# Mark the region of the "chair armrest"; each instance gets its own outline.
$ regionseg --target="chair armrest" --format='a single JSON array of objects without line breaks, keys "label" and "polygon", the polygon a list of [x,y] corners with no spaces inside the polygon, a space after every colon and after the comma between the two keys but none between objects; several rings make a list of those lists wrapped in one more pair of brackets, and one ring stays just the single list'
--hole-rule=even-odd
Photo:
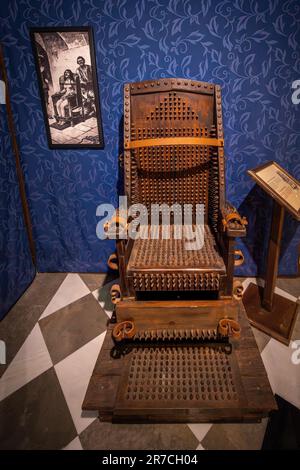
[{"label": "chair armrest", "polygon": [[247,233],[246,230],[246,225],[248,225],[247,219],[245,217],[241,217],[236,208],[227,202],[226,202],[225,206],[220,210],[220,230],[224,233],[229,237],[245,237]]},{"label": "chair armrest", "polygon": [[118,241],[120,232],[125,231],[127,232],[128,224],[128,222],[125,217],[124,217],[120,215],[118,210],[117,210],[110,220],[107,221],[104,226],[104,230],[107,235],[108,238],[110,238],[110,235],[115,236],[116,234],[116,238]]}]

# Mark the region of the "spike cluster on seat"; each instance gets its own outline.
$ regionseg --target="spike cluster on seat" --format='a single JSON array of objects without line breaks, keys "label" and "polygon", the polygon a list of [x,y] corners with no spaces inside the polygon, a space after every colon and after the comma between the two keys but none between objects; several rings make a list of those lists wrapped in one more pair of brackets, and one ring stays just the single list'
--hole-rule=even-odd
[{"label": "spike cluster on seat", "polygon": [[214,341],[218,339],[217,329],[198,329],[150,329],[137,331],[132,341],[143,342],[171,342],[175,341],[181,343],[179,342],[194,341]]},{"label": "spike cluster on seat", "polygon": [[163,273],[133,273],[133,286],[136,291],[167,291],[171,290],[175,291],[200,290],[218,290],[219,288],[220,278],[219,273],[212,272],[187,274],[178,272],[173,274]]}]

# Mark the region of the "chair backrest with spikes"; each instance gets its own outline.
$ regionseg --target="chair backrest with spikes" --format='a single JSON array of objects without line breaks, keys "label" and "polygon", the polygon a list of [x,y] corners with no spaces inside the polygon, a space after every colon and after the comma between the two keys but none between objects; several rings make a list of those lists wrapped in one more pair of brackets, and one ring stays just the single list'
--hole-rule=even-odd
[{"label": "chair backrest with spikes", "polygon": [[129,204],[142,203],[150,210],[150,204],[192,204],[194,213],[196,203],[205,205],[205,220],[216,229],[219,208],[224,204],[224,168],[223,131],[220,86],[212,84],[182,79],[162,79],[128,84],[124,88],[124,147],[125,193],[129,198]]}]

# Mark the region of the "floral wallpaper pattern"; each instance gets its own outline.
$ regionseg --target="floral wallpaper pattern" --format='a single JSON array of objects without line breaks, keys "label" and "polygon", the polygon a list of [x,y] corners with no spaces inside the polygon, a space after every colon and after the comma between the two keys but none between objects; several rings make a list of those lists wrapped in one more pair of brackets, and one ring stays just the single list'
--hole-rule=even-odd
[{"label": "floral wallpaper pattern", "polygon": [[[114,246],[113,242],[99,241],[96,236],[96,206],[103,202],[116,202],[119,183],[118,168],[124,83],[160,77],[186,77],[220,84],[223,92],[223,113],[225,129],[227,196],[249,219],[249,236],[239,244],[246,254],[246,262],[236,273],[252,275],[263,271],[271,212],[270,200],[254,185],[246,171],[268,160],[276,160],[296,177],[300,179],[300,105],[294,105],[291,100],[293,80],[300,79],[300,6],[297,0],[80,0],[21,0],[7,0],[0,11],[1,37],[7,61],[14,110],[36,245],[39,271],[106,271],[106,261]],[[92,25],[94,33],[105,141],[105,150],[50,150],[47,145],[40,99],[29,34],[29,27],[56,26],[63,25]],[[288,217],[285,224],[280,270],[282,274],[296,274],[300,229],[292,218]]]},{"label": "floral wallpaper pattern", "polygon": [[9,309],[23,293],[35,276],[35,269],[32,263],[24,221],[16,172],[14,156],[12,151],[10,137],[8,131],[6,115],[6,107],[2,104],[0,107],[0,319],[6,314]]}]

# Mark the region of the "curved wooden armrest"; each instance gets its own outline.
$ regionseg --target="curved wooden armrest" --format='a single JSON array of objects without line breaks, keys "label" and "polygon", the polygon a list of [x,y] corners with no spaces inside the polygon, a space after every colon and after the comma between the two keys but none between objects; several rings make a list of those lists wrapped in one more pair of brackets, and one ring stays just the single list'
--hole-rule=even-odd
[{"label": "curved wooden armrest", "polygon": [[136,330],[134,322],[128,320],[120,323],[116,324],[112,332],[112,336],[115,341],[118,342],[123,341],[121,340],[131,339],[133,338],[136,332]]},{"label": "curved wooden armrest", "polygon": [[220,336],[227,337],[232,337],[238,339],[240,338],[241,330],[239,323],[235,320],[228,318],[224,318],[219,321],[218,328],[218,332]]},{"label": "curved wooden armrest", "polygon": [[104,225],[104,230],[107,234],[110,232],[115,232],[119,234],[121,232],[127,231],[128,225],[127,219],[119,214],[117,210],[116,212],[111,219],[107,221]]},{"label": "curved wooden armrest", "polygon": [[246,236],[246,227],[248,223],[247,219],[239,214],[236,208],[231,205],[227,203],[227,205],[221,211],[221,217],[223,232],[226,232],[227,235],[233,237],[242,237]]}]

